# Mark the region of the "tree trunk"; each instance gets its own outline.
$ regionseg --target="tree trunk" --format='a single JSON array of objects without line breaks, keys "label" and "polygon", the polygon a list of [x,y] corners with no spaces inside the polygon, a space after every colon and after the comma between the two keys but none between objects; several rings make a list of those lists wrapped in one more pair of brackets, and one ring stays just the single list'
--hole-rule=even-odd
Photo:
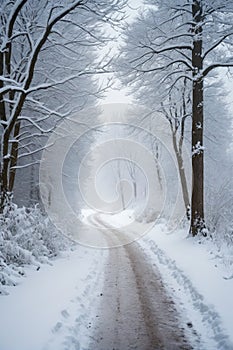
[{"label": "tree trunk", "polygon": [[175,153],[177,161],[179,174],[181,184],[183,200],[184,202],[186,212],[186,216],[189,221],[190,219],[190,203],[188,189],[186,176],[185,172],[181,150],[178,150],[176,132],[172,131],[173,146]]},{"label": "tree trunk", "polygon": [[[1,190],[0,197],[0,212],[2,211],[3,207],[3,173],[3,161],[2,157],[3,153],[3,144],[2,135],[0,135],[1,137],[1,142],[0,149],[1,153],[0,166],[0,187],[1,185],[0,192]],[[6,121],[5,108],[5,107],[2,94],[0,94],[0,120],[2,121]],[[0,75],[4,76],[3,75],[3,54],[4,53],[0,52]],[[4,84],[2,80],[0,82],[0,89],[3,88]],[[4,126],[3,126],[0,128],[4,128]],[[2,134],[2,130],[0,130],[0,131]]]},{"label": "tree trunk", "polygon": [[9,185],[9,191],[12,192],[14,187],[15,177],[16,173],[16,169],[14,168],[17,164],[18,158],[18,142],[16,142],[20,140],[18,140],[20,129],[20,122],[17,122],[14,129],[14,141],[17,141],[12,143],[11,152],[10,166]]},{"label": "tree trunk", "polygon": [[137,194],[137,185],[136,181],[133,181],[134,197],[134,198],[136,202]]},{"label": "tree trunk", "polygon": [[160,172],[159,161],[159,147],[157,142],[156,144],[156,150],[154,160],[155,158],[155,162],[157,174],[160,187],[161,191],[163,186],[162,183],[162,177]]},{"label": "tree trunk", "polygon": [[[3,99],[2,93],[0,96],[0,120],[2,121],[6,121],[5,106]],[[0,52],[0,75],[2,76],[4,75],[3,62],[3,54],[4,53]],[[4,84],[2,80],[0,80],[0,89],[4,87]]]},{"label": "tree trunk", "polygon": [[2,151],[1,157],[2,155],[1,174],[1,192],[0,207],[0,211],[1,213],[4,207],[4,204],[7,198],[9,190],[8,185],[8,171],[10,159],[10,155],[8,154],[9,138],[9,134],[8,132],[4,132],[3,135],[2,148],[1,153]]},{"label": "tree trunk", "polygon": [[122,208],[123,212],[126,208],[125,205],[124,194],[123,189],[121,184],[120,186],[120,190],[121,194],[120,193],[121,196]]},{"label": "tree trunk", "polygon": [[205,228],[204,213],[204,160],[203,137],[203,122],[204,118],[203,103],[203,81],[204,79],[202,73],[203,66],[202,51],[202,5],[201,0],[194,2],[192,6],[193,20],[193,29],[194,37],[192,54],[193,76],[192,106],[192,169],[193,173],[192,182],[192,192],[191,215],[191,220],[190,233],[194,236],[200,233],[205,234],[203,230]]}]

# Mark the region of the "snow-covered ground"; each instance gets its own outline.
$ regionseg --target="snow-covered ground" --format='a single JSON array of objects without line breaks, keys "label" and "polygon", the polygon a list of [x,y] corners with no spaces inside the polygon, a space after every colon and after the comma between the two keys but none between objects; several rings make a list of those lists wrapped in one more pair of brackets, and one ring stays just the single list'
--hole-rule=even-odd
[{"label": "snow-covered ground", "polygon": [[[147,253],[152,265],[154,262],[159,269],[165,284],[175,300],[178,307],[183,313],[183,317],[187,320],[188,324],[196,330],[200,334],[202,343],[203,349],[208,350],[220,349],[224,350],[229,349],[233,349],[233,279],[229,278],[232,274],[232,266],[222,264],[222,257],[217,254],[217,248],[208,240],[205,244],[202,239],[187,237],[188,233],[187,229],[177,230],[171,233],[166,227],[166,223],[161,221],[158,225],[157,223],[151,231],[138,241]],[[127,212],[113,216],[102,215],[102,218],[110,225],[114,225],[115,222],[123,222],[127,225],[131,222],[132,213],[129,213],[129,218],[127,222]],[[230,254],[226,248],[225,255]]]},{"label": "snow-covered ground", "polygon": [[97,250],[80,246],[72,252],[65,253],[63,257],[53,261],[52,265],[42,265],[38,272],[35,267],[25,268],[26,274],[26,278],[22,279],[20,284],[14,287],[8,287],[9,295],[0,296],[0,350],[52,350],[79,349],[79,344],[82,343],[82,349],[88,348],[88,344],[89,338],[86,337],[89,318],[94,311],[98,304],[98,288],[101,289],[102,281],[99,275],[102,271],[104,263],[108,253],[107,250]]},{"label": "snow-covered ground", "polygon": [[[102,213],[98,214],[101,218],[112,226],[116,228],[120,228],[130,224],[134,222],[135,220],[134,214],[134,210],[126,210],[117,214],[113,215],[109,214],[104,214]],[[96,213],[96,211],[89,209],[83,209],[82,212],[80,219],[85,223],[90,224],[88,219],[90,216],[94,216]]]},{"label": "snow-covered ground", "polygon": [[[19,285],[6,287],[9,295],[0,296],[0,350],[87,350],[93,347],[95,343],[94,336],[98,330],[94,325],[100,323],[99,315],[104,304],[103,291],[106,280],[105,271],[109,271],[111,277],[109,254],[118,250],[99,249],[89,248],[78,245],[73,251],[64,253],[62,258],[52,260],[52,265],[42,264],[39,270],[34,266],[25,268],[26,277],[22,277]],[[165,286],[181,315],[181,326],[186,328],[186,335],[195,350],[228,350],[233,349],[233,279],[229,278],[232,274],[228,267],[221,264],[221,260],[214,251],[214,247],[210,242],[204,243],[199,239],[187,238],[187,230],[178,230],[169,234],[164,221],[160,220],[149,233],[137,240],[137,244],[132,247],[132,253],[136,254],[138,245],[146,258],[149,266],[154,266],[159,269]],[[92,223],[99,218],[98,225],[102,222],[120,231],[127,230],[140,230],[146,224],[138,223],[132,224],[133,215],[132,211],[122,213],[115,215],[105,215],[91,212],[83,212],[83,222]],[[110,306],[112,292],[108,291]]]}]

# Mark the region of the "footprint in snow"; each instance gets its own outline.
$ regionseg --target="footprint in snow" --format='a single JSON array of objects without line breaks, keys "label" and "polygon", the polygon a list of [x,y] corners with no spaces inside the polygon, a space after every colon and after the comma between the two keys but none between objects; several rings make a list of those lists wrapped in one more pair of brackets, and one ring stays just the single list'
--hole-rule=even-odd
[{"label": "footprint in snow", "polygon": [[62,310],[61,313],[63,317],[67,319],[70,315],[67,310]]},{"label": "footprint in snow", "polygon": [[54,333],[58,332],[61,328],[62,327],[62,323],[61,322],[57,322],[57,323],[54,327],[52,331]]},{"label": "footprint in snow", "polygon": [[75,337],[71,336],[67,336],[65,341],[64,344],[66,347],[64,350],[80,350],[80,344],[79,342]]}]

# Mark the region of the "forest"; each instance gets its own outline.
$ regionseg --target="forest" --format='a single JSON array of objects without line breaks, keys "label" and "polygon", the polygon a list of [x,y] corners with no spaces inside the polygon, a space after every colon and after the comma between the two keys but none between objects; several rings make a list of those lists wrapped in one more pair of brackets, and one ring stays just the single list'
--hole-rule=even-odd
[{"label": "forest", "polygon": [[[230,296],[233,291],[233,92],[233,0],[0,0],[0,285],[0,305],[4,311],[0,321],[0,350],[43,350],[42,342],[50,344],[46,349],[118,350],[179,349],[233,349],[232,317],[229,311],[233,305]],[[56,320],[53,342],[49,342],[45,335],[32,342],[32,337],[17,336],[21,349],[11,339],[7,325],[11,324],[13,316],[5,323],[7,315],[13,315],[18,288],[22,288],[22,305],[26,306],[29,293],[31,277],[33,282],[31,288],[36,293],[51,279],[59,290],[59,278],[71,285],[70,292],[64,291],[56,305],[66,305],[74,288],[80,287],[76,305],[80,320],[70,321],[65,311],[63,317],[68,323],[64,334],[60,331],[58,318],[51,319],[48,330]],[[179,315],[179,333],[177,337],[166,327],[157,332],[155,316],[145,305],[153,305],[155,292],[162,301],[168,293],[170,300],[159,303],[174,303],[176,308],[169,314],[162,307],[159,312],[173,324],[173,313]],[[132,299],[143,310],[139,320],[137,341],[130,325],[141,311],[132,305],[132,316],[127,316],[131,290],[136,291]],[[95,322],[93,333],[87,330],[88,313],[95,319],[91,304],[103,319],[99,324]],[[101,303],[92,296],[93,291],[105,288],[112,294]],[[164,282],[164,290],[148,284],[156,278]],[[45,297],[55,292],[55,287],[49,282]],[[108,309],[108,305],[116,303],[118,313]],[[41,273],[41,284],[30,271]],[[108,332],[105,323],[109,317],[117,321],[110,322]],[[46,314],[41,316],[38,328],[42,327]],[[78,276],[77,286],[72,285],[76,271]],[[117,293],[110,285],[110,279],[117,286]],[[66,271],[73,271],[73,277],[66,277]],[[33,321],[32,315],[21,324]],[[79,330],[74,334],[69,331],[73,327]],[[124,333],[125,328],[130,333],[129,339]],[[178,308],[183,299],[182,311]]]}]

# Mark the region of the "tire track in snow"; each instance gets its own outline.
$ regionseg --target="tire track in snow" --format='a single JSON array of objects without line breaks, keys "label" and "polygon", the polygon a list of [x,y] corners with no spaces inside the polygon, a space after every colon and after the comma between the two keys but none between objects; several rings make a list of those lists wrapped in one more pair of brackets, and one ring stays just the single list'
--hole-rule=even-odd
[{"label": "tire track in snow", "polygon": [[[143,312],[143,317],[151,339],[151,345],[153,346],[160,338],[160,344],[157,343],[157,349],[189,349],[193,348],[189,345],[184,333],[179,324],[179,320],[176,314],[173,301],[166,293],[165,288],[158,271],[148,263],[145,255],[141,250],[139,244],[135,243],[127,247],[126,246],[130,258],[131,266],[135,276],[138,288],[141,305]],[[137,255],[137,259],[133,258]]]},{"label": "tire track in snow", "polygon": [[109,258],[105,273],[105,283],[103,291],[103,299],[99,309],[101,316],[95,324],[95,331],[97,342],[91,342],[89,346],[89,350],[126,350],[130,349],[147,350],[171,350],[192,349],[186,338],[184,329],[179,326],[179,321],[173,301],[167,295],[159,273],[154,267],[147,262],[147,258],[137,242],[119,247],[125,241],[121,231],[108,226],[104,223],[96,215],[91,218],[91,223],[103,228],[103,233],[110,246],[119,246],[109,250]]}]

